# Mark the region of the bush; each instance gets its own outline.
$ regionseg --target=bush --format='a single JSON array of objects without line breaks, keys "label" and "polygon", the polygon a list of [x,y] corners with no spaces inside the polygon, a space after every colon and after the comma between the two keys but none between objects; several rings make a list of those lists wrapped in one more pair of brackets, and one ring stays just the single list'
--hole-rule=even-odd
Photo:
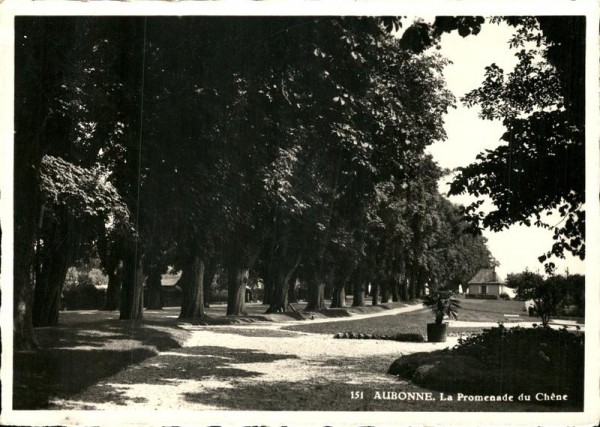
[{"label": "bush", "polygon": [[504,292],[499,295],[499,297],[500,299],[505,300],[510,300],[510,296],[506,293]]},{"label": "bush", "polygon": [[107,283],[107,278],[100,270],[93,268],[77,268],[73,267],[68,270],[62,293],[62,306],[67,310],[90,309],[101,309],[104,304],[106,291],[104,289]]},{"label": "bush", "polygon": [[[565,394],[569,396],[568,404],[580,405],[583,401],[584,363],[584,334],[539,327],[526,329],[518,327],[507,329],[501,325],[465,339],[460,339],[459,344],[452,349],[426,353],[417,353],[397,359],[391,366],[389,372],[422,386],[443,391],[471,394],[495,394],[502,393],[517,394],[524,393],[532,395],[536,393]],[[563,404],[561,401],[548,404]]]},{"label": "bush", "polygon": [[497,300],[499,296],[487,294],[465,294],[466,298],[475,299],[484,299]]},{"label": "bush", "polygon": [[502,384],[503,388],[512,387],[524,392],[528,391],[543,392],[547,390],[552,393],[567,394],[573,398],[583,399],[584,334],[570,332],[564,329],[558,330],[543,327],[527,328],[516,327],[508,329],[501,326],[489,329],[480,334],[459,340],[459,344],[451,351],[458,355],[472,357],[479,360],[489,368],[503,370],[504,374]]}]

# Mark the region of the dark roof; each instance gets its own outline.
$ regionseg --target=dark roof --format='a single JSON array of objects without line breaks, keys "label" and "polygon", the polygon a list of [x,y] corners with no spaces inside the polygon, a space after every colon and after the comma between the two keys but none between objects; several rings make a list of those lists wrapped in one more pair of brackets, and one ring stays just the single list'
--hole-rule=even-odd
[{"label": "dark roof", "polygon": [[492,284],[493,283],[502,284],[503,282],[497,274],[493,268],[481,268],[476,274],[468,283],[471,284],[488,283]]}]

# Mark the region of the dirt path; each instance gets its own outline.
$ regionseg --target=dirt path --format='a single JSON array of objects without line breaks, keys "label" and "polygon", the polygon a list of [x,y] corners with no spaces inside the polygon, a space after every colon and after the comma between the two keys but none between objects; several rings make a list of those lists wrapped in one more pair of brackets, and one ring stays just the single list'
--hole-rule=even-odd
[{"label": "dirt path", "polygon": [[[455,345],[457,338],[450,338],[448,342],[439,344],[421,343],[406,343],[378,340],[352,340],[334,339],[328,335],[282,330],[281,328],[298,322],[281,322],[246,325],[210,326],[187,326],[192,335],[181,349],[161,353],[100,382],[71,399],[53,401],[54,409],[175,409],[198,410],[233,409],[260,410],[322,410],[328,407],[339,410],[361,409],[365,402],[350,400],[350,391],[356,389],[383,388],[387,390],[398,386],[398,380],[385,374],[390,364],[402,355],[420,351],[429,351]],[[418,305],[365,315],[353,315],[351,319],[398,314],[423,308]],[[349,320],[343,319],[316,319],[312,322]]]}]

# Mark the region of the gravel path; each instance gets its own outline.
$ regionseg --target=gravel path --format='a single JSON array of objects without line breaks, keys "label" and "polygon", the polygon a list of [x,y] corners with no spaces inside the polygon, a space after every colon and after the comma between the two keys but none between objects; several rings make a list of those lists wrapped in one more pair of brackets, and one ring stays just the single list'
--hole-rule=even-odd
[{"label": "gravel path", "polygon": [[[284,327],[300,322],[260,323],[250,325],[204,326],[186,326],[192,335],[182,348],[162,353],[100,382],[71,399],[53,401],[53,409],[176,409],[197,410],[242,409],[319,410],[325,405],[339,404],[337,410],[362,409],[350,406],[349,391],[359,385],[362,389],[370,387],[397,387],[398,380],[385,374],[391,362],[402,355],[445,348],[456,344],[458,338],[449,338],[447,343],[407,343],[379,340],[356,340],[334,339],[329,335],[280,330]],[[327,322],[396,314],[421,309],[420,304],[377,313],[356,315],[340,319],[316,319],[308,322]]]}]

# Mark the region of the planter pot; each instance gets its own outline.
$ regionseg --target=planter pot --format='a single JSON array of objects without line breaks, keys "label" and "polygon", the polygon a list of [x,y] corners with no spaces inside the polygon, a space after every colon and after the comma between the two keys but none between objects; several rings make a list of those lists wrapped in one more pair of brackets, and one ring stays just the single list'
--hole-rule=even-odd
[{"label": "planter pot", "polygon": [[427,342],[445,342],[447,338],[447,329],[448,325],[446,323],[440,324],[433,323],[429,323],[427,326]]}]

